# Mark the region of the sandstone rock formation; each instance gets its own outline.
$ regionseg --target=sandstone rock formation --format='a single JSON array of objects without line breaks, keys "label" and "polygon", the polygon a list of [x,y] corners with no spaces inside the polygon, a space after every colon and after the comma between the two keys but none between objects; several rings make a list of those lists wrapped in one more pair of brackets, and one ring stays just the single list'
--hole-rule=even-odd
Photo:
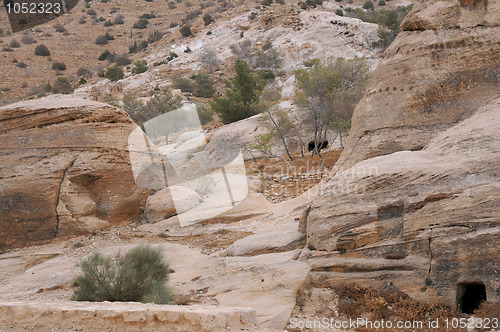
[{"label": "sandstone rock formation", "polygon": [[311,280],[331,284],[355,281],[374,286],[388,288],[397,287],[417,299],[430,302],[441,301],[460,308],[464,288],[471,284],[484,285],[488,302],[500,303],[500,279],[499,275],[500,237],[500,122],[500,57],[499,1],[490,1],[481,6],[468,6],[465,1],[427,1],[417,6],[403,22],[401,33],[387,51],[384,59],[376,70],[367,92],[355,111],[349,140],[332,179],[323,187],[307,218],[306,229],[308,246],[312,251],[301,256],[312,265]]},{"label": "sandstone rock formation", "polygon": [[500,65],[498,55],[500,48],[500,2],[496,0],[490,1],[484,6],[470,7],[466,5],[467,1],[448,0],[446,1],[426,1],[416,6],[403,21],[400,34],[387,50],[375,71],[366,93],[354,113],[349,141],[338,165],[345,169],[362,160],[403,150],[418,150],[423,148],[432,137],[472,115],[485,101],[499,93],[500,79]]},{"label": "sandstone rock formation", "polygon": [[[201,202],[202,200],[196,192],[186,187],[178,186],[171,186],[152,195],[147,199],[144,213],[148,222],[156,222],[173,216],[179,213],[182,213],[192,208]],[[172,191],[174,195],[183,199],[178,201],[176,206],[172,197]]]},{"label": "sandstone rock formation", "polygon": [[135,126],[126,113],[108,105],[72,97],[55,96],[48,98],[19,103],[0,108],[0,208],[0,249],[11,248],[48,240],[58,237],[97,231],[111,225],[123,224],[135,220],[142,212],[145,200],[150,192],[135,186],[128,155],[127,138]]}]

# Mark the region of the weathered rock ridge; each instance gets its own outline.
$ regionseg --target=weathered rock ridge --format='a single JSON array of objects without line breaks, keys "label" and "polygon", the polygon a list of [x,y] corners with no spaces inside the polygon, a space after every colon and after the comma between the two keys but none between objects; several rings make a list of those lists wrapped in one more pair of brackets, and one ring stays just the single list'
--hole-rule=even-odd
[{"label": "weathered rock ridge", "polygon": [[498,56],[500,49],[500,1],[494,0],[483,6],[470,7],[465,5],[466,1],[448,0],[446,1],[427,1],[417,5],[403,21],[400,34],[387,50],[375,71],[366,93],[357,107],[352,120],[352,128],[346,148],[337,165],[345,169],[362,160],[403,150],[420,150],[437,134],[471,116],[484,101],[500,93],[500,60]]},{"label": "weathered rock ridge", "polygon": [[417,6],[403,22],[401,33],[385,54],[385,58],[376,70],[367,92],[355,111],[349,141],[331,180],[325,185],[312,206],[305,224],[308,246],[312,251],[301,256],[313,266],[309,277],[314,282],[335,284],[350,281],[386,288],[397,287],[417,299],[430,302],[438,300],[460,308],[462,284],[484,284],[488,302],[500,303],[500,262],[500,145],[500,57],[499,0],[474,6],[463,1],[428,1]]},{"label": "weathered rock ridge", "polygon": [[126,113],[108,105],[71,97],[55,97],[9,105],[0,109],[0,249],[16,247],[52,239],[58,236],[67,236],[97,231],[108,226],[126,223],[136,219],[142,211],[145,200],[150,192],[136,187],[131,170],[127,144],[128,136],[135,126]]}]

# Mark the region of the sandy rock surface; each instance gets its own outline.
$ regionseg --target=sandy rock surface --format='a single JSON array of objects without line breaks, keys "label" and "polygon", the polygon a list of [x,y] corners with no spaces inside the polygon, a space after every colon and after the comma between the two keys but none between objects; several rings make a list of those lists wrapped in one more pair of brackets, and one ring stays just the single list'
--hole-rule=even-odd
[{"label": "sandy rock surface", "polygon": [[0,249],[21,246],[58,237],[87,233],[136,220],[142,210],[149,191],[137,187],[133,178],[128,155],[127,137],[135,126],[126,113],[111,106],[73,97],[53,96],[47,98],[19,103],[0,108],[0,151],[0,177],[1,181],[0,202],[2,209],[0,213]]}]

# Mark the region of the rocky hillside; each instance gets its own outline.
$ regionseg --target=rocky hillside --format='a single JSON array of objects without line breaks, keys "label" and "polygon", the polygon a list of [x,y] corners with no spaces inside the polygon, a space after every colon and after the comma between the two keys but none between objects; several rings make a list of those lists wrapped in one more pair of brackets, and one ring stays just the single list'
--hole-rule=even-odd
[{"label": "rocky hillside", "polygon": [[[304,8],[296,1],[273,2],[269,5],[260,5],[265,1],[238,1],[234,0],[194,2],[188,1],[155,1],[134,0],[125,2],[109,1],[80,1],[73,10],[54,20],[28,30],[12,34],[3,5],[0,5],[0,64],[1,68],[0,103],[5,104],[21,99],[32,98],[48,93],[46,83],[52,83],[57,77],[66,76],[75,88],[92,85],[102,80],[99,74],[114,62],[118,61],[127,68],[127,76],[132,76],[133,61],[147,59],[152,74],[154,64],[163,63],[174,52],[178,57],[168,64],[155,69],[169,77],[176,71],[193,74],[201,69],[200,56],[202,50],[206,48],[216,51],[221,63],[221,68],[227,77],[233,61],[230,46],[249,39],[257,49],[269,41],[273,42],[284,58],[284,70],[288,70],[312,58],[324,59],[331,55],[347,57],[360,56],[372,59],[374,64],[378,61],[378,51],[375,44],[378,40],[376,24],[362,22],[361,20],[335,14],[337,10],[362,7],[364,0],[356,0],[346,4],[324,0],[323,5]],[[401,5],[409,5],[408,1],[394,0],[382,6],[375,5],[376,9],[395,9]],[[35,48],[43,43],[51,53],[46,56],[35,55]],[[190,35],[184,36],[179,29],[185,24],[191,28]],[[114,56],[101,57],[107,50]],[[158,84],[163,85],[166,80],[164,76]],[[88,85],[79,80],[83,76]],[[158,82],[150,82],[154,89]],[[223,85],[224,78],[219,78]]]}]

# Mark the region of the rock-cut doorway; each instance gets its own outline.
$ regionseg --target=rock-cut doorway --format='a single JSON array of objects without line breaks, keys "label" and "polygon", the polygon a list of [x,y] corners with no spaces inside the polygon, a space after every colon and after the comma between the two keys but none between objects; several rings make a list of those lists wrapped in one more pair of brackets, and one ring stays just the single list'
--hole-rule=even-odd
[{"label": "rock-cut doorway", "polygon": [[458,284],[457,293],[457,300],[458,308],[462,313],[469,314],[473,314],[475,310],[479,307],[481,303],[487,300],[486,293],[486,289],[484,283],[480,282],[472,282],[470,283],[462,283]]}]

